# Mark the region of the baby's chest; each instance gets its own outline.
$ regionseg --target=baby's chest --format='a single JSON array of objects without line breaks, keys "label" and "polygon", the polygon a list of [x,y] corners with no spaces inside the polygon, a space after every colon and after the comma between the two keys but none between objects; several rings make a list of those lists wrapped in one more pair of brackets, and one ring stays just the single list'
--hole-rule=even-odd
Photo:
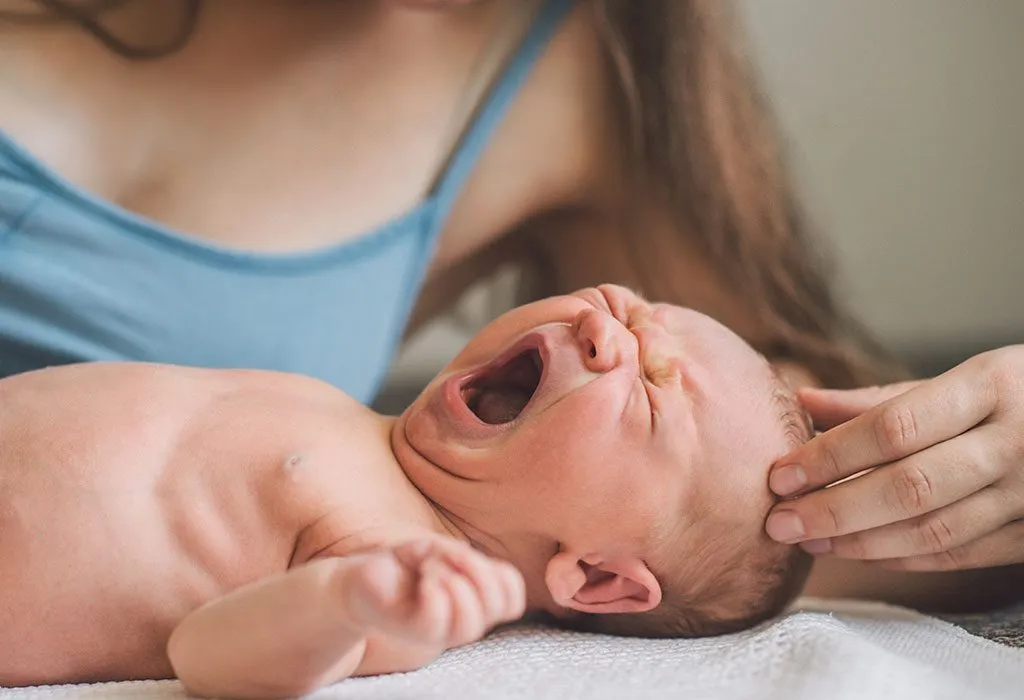
[{"label": "baby's chest", "polygon": [[181,484],[173,498],[165,498],[137,482],[93,488],[83,483],[53,483],[47,494],[24,491],[0,497],[0,580],[5,581],[0,594],[0,646],[6,653],[0,664],[0,678],[51,678],[57,681],[92,677],[99,667],[115,675],[141,674],[161,677],[169,673],[164,650],[169,633],[186,614],[208,601],[287,568],[294,536],[260,515],[236,493],[234,503],[193,484]]},{"label": "baby's chest", "polygon": [[382,546],[421,536],[437,529],[438,522],[427,502],[403,476],[397,467],[370,461],[353,465],[331,478],[323,481],[316,496],[309,494],[305,506],[306,520],[297,537],[293,560],[296,565],[321,556],[349,556],[372,550]]}]

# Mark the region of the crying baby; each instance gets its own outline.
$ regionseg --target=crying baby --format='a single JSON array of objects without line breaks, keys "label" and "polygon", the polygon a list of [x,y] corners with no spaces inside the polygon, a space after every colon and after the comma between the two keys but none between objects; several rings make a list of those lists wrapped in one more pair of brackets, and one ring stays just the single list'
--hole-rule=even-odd
[{"label": "crying baby", "polygon": [[776,615],[796,596],[809,570],[809,556],[765,537],[762,524],[773,501],[766,483],[769,464],[810,436],[807,420],[790,392],[765,360],[729,330],[693,310],[648,302],[622,287],[604,286],[517,307],[483,329],[399,418],[378,415],[331,387],[298,375],[120,363],[72,364],[0,380],[0,682],[4,686],[179,677],[192,693],[225,697],[292,697],[347,677],[412,670],[528,611],[574,629],[631,636],[703,636],[739,630]]}]

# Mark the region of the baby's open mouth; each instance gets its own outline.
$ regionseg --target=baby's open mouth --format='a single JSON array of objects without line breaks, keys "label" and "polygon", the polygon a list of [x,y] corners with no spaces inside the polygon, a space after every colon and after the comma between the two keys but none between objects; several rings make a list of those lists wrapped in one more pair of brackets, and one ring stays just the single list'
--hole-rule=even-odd
[{"label": "baby's open mouth", "polygon": [[538,348],[525,349],[506,360],[484,368],[461,388],[461,395],[467,406],[482,422],[492,425],[501,425],[515,420],[527,406],[539,387],[543,372],[543,359]]}]

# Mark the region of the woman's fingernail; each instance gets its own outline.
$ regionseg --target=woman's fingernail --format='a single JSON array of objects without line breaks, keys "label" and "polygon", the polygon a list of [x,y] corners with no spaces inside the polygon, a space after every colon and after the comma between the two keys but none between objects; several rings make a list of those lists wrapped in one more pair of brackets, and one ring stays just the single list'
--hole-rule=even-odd
[{"label": "woman's fingernail", "polygon": [[773,470],[769,478],[769,485],[772,491],[781,496],[788,496],[804,488],[807,484],[807,479],[804,470],[798,465],[788,465]]},{"label": "woman's fingernail", "polygon": [[777,541],[793,544],[803,538],[805,532],[802,520],[794,513],[790,511],[781,511],[772,514],[766,521],[766,531],[771,538]]},{"label": "woman's fingernail", "polygon": [[822,555],[827,554],[832,551],[831,540],[827,538],[823,539],[810,540],[803,542],[799,545],[804,551],[812,555]]}]

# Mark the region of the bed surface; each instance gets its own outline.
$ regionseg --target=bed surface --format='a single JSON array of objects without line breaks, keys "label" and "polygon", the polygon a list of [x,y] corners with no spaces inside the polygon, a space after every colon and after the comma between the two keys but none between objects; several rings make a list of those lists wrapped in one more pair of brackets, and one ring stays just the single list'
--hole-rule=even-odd
[{"label": "bed surface", "polygon": [[[961,627],[898,608],[866,603],[835,603],[804,599],[784,618],[740,634],[703,640],[634,640],[570,633],[534,627],[511,628],[478,644],[450,652],[430,667],[411,674],[351,680],[309,696],[315,700],[404,700],[441,698],[635,700],[674,698],[689,700],[755,698],[772,700],[871,698],[900,699],[1024,699],[1024,649],[1011,646],[1021,635],[1024,607],[1002,615],[959,620],[969,629],[1003,640],[1002,644],[969,633]],[[168,681],[0,690],[0,700],[47,698],[131,698],[167,700],[186,697],[178,683]]]}]

